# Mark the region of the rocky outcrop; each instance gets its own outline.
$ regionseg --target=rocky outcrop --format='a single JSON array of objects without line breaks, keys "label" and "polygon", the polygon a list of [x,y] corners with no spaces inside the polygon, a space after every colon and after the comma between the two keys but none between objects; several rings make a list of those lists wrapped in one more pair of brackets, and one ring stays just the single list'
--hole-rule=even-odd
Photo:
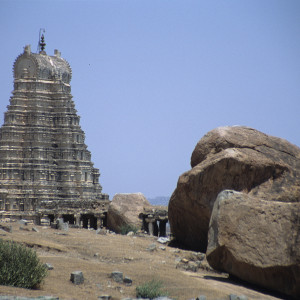
[{"label": "rocky outcrop", "polygon": [[207,133],[197,144],[192,154],[191,161],[192,169],[180,176],[175,190],[170,200],[168,213],[172,233],[179,242],[192,249],[205,252],[207,247],[207,238],[210,219],[215,200],[220,192],[226,189],[241,191],[262,200],[291,203],[300,201],[300,149],[285,140],[270,136],[251,128],[239,126],[218,128]]},{"label": "rocky outcrop", "polygon": [[108,228],[120,234],[122,226],[129,225],[134,226],[140,229],[142,226],[142,220],[138,218],[140,214],[144,211],[144,207],[150,207],[150,203],[148,201],[142,193],[133,193],[129,194],[116,194],[113,198],[108,209],[107,220],[107,224]]},{"label": "rocky outcrop", "polygon": [[249,282],[293,296],[299,299],[300,295],[300,203],[295,202],[291,203],[274,201],[267,201],[239,192],[225,190],[219,194],[214,206],[209,226],[207,257],[208,262],[214,269],[227,272]]}]

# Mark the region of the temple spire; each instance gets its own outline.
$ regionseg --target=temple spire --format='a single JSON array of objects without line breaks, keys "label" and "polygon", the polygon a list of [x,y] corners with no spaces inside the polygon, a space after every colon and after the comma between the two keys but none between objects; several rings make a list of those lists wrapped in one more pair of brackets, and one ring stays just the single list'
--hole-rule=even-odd
[{"label": "temple spire", "polygon": [[45,50],[44,52],[46,44],[45,41],[44,32],[45,34],[45,29],[40,29],[39,38],[38,49],[40,54],[46,54]]}]

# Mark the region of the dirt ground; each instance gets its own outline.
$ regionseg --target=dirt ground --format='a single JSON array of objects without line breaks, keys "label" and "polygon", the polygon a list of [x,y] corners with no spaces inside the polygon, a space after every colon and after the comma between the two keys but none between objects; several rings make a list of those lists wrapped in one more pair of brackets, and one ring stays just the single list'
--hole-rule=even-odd
[{"label": "dirt ground", "polygon": [[[71,228],[66,232],[53,229],[49,227],[35,226],[39,232],[32,231],[32,225],[22,226],[28,230],[21,230],[19,223],[5,223],[13,228],[11,233],[0,230],[0,238],[20,242],[36,250],[41,260],[52,265],[54,269],[50,270],[41,289],[37,290],[31,290],[9,287],[0,285],[0,295],[36,297],[45,295],[59,297],[59,299],[96,299],[102,295],[110,295],[113,299],[134,298],[137,286],[154,278],[162,281],[171,298],[178,299],[191,299],[201,295],[206,295],[207,299],[229,299],[229,294],[244,295],[251,299],[280,299],[264,292],[249,288],[249,286],[230,280],[227,275],[201,269],[196,272],[188,272],[176,267],[179,259],[189,256],[191,252],[165,246],[165,250],[161,249],[162,244],[158,243],[156,238],[144,235],[138,236],[126,236],[109,233],[105,235],[98,234],[93,230]],[[127,286],[113,281],[109,275],[114,271],[121,271],[126,276],[131,278],[133,282],[132,286]],[[74,285],[70,280],[70,274],[74,271],[82,271],[84,276],[84,283],[80,285]],[[147,251],[149,245],[155,243],[157,247],[155,251]]]}]

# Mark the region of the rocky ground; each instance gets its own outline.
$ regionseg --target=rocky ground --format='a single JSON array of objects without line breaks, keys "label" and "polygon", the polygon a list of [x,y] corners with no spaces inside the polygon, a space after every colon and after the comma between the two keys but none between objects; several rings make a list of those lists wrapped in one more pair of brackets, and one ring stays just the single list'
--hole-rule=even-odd
[{"label": "rocky ground", "polygon": [[[171,298],[182,299],[192,299],[204,294],[208,299],[229,299],[229,294],[244,295],[250,299],[281,299],[266,292],[228,278],[228,274],[221,274],[210,270],[205,258],[201,254],[164,245],[159,243],[156,238],[145,235],[124,236],[111,233],[105,234],[98,234],[93,230],[71,228],[67,231],[56,230],[49,227],[35,226],[38,232],[32,231],[33,225],[22,225],[16,223],[5,223],[5,226],[12,226],[12,232],[0,231],[0,238],[20,242],[35,249],[43,262],[51,264],[53,267],[40,290],[29,290],[4,286],[0,286],[0,295],[35,297],[49,295],[65,299],[98,299],[99,296],[110,295],[113,299],[134,298],[137,286],[154,278],[162,281]],[[119,271],[132,280],[131,286],[115,282],[109,275],[115,271]],[[80,285],[74,285],[70,280],[70,274],[74,271],[82,271],[84,276],[84,283]]]}]

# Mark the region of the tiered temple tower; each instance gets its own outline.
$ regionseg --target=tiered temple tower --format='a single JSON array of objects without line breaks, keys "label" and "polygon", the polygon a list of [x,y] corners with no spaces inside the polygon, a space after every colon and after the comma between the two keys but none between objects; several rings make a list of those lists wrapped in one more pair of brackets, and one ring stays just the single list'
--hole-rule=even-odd
[{"label": "tiered temple tower", "polygon": [[55,50],[54,56],[46,55],[43,43],[40,53],[32,53],[30,46],[26,46],[23,53],[16,60],[14,64],[14,88],[10,102],[5,113],[4,124],[0,129],[0,216],[35,219],[38,224],[41,217],[48,216],[52,221],[58,217],[63,217],[66,221],[96,228],[100,226],[105,218],[108,202],[108,195],[101,193],[102,188],[99,182],[99,170],[93,167],[91,160],[91,154],[84,143],[85,135],[80,126],[80,118],[77,114],[72,98],[70,83],[72,72],[68,62],[61,57],[59,51]]}]

